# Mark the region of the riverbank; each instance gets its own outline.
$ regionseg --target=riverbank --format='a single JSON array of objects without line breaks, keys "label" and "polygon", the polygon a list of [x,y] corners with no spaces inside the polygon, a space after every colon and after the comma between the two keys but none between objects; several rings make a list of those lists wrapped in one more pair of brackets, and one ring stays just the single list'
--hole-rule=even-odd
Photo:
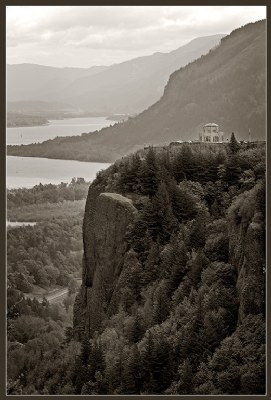
[{"label": "riverbank", "polygon": [[7,145],[30,145],[35,143],[39,143],[59,137],[81,136],[83,133],[98,132],[103,128],[115,123],[114,121],[109,120],[105,117],[83,117],[75,116],[73,117],[68,117],[61,119],[44,119],[42,124],[40,123],[35,125],[30,123],[24,126],[14,125],[7,127],[6,134],[6,141]]}]

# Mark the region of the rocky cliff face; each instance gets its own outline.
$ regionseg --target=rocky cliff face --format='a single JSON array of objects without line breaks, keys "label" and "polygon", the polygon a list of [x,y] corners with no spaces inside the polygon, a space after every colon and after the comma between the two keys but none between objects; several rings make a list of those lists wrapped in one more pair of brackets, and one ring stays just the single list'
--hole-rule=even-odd
[{"label": "rocky cliff face", "polygon": [[106,317],[118,278],[122,269],[124,255],[127,248],[127,244],[125,238],[128,226],[133,222],[136,212],[135,208],[130,200],[116,193],[101,193],[100,189],[91,188],[87,200],[83,228],[84,253],[83,264],[83,277],[81,290],[76,300],[74,312],[74,327],[76,332],[83,331],[89,335],[99,328],[102,320]]}]

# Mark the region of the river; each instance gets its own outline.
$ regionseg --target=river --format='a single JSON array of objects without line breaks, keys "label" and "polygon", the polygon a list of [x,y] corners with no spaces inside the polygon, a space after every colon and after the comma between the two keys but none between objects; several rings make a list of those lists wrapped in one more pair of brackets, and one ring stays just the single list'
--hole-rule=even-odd
[{"label": "river", "polygon": [[37,143],[60,136],[60,137],[69,136],[80,135],[83,133],[93,132],[109,126],[115,123],[115,121],[108,120],[104,117],[90,117],[86,118],[72,118],[61,120],[50,120],[48,125],[28,127],[15,127],[6,129],[6,145],[15,145]]},{"label": "river", "polygon": [[[111,164],[105,163],[87,162],[83,162],[68,160],[58,160],[42,158],[6,156],[7,174],[7,188],[17,188],[21,187],[30,188],[40,183],[45,184],[58,184],[62,182],[70,182],[73,177],[81,177],[88,181],[92,181],[95,177],[97,172],[108,167]],[[59,120],[53,120],[46,126],[11,128],[6,128],[6,136],[7,144],[26,144],[40,142],[60,136],[68,136],[79,135],[85,132],[90,132],[99,130],[115,122],[102,117],[89,117],[87,118],[78,118]]]},{"label": "river", "polygon": [[59,184],[62,182],[70,182],[73,177],[81,177],[90,182],[95,179],[97,172],[106,168],[111,164],[107,163],[83,162],[68,160],[59,160],[42,158],[26,157],[6,156],[7,166],[7,174],[6,185],[9,189],[22,187],[29,188],[34,186],[40,183],[45,184]]}]

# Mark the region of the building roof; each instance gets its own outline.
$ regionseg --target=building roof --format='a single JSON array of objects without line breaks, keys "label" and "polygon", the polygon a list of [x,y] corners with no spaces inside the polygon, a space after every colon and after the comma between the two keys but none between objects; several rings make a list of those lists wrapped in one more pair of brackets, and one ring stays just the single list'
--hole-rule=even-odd
[{"label": "building roof", "polygon": [[214,123],[208,123],[203,126],[205,127],[218,127],[218,125]]}]

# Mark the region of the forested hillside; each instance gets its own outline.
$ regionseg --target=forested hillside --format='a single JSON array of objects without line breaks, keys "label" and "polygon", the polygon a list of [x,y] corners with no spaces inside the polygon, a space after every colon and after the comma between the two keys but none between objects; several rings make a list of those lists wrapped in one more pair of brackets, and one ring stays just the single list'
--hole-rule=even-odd
[{"label": "forested hillside", "polygon": [[82,249],[82,239],[81,230],[85,200],[89,184],[81,178],[75,179],[69,184],[51,185],[38,185],[30,189],[11,189],[7,191],[7,199],[8,205],[7,216],[8,220],[13,221],[36,222],[35,226],[21,226],[14,229],[7,227],[7,276],[9,285],[14,289],[26,293],[31,293],[40,287],[48,290],[58,286],[66,287],[74,277],[78,275],[81,267]]},{"label": "forested hillside", "polygon": [[[84,245],[83,285],[75,306],[74,335],[83,341],[82,348],[87,354],[75,383],[75,393],[171,394],[263,394],[265,390],[265,177],[264,146],[239,146],[233,138],[230,144],[223,147],[194,144],[157,153],[151,149],[144,155],[135,154],[101,173],[90,187],[86,208],[83,233]],[[101,349],[103,364],[96,366],[92,353],[97,345]],[[109,193],[115,192],[124,195],[123,200]],[[126,198],[133,202],[128,206]],[[106,202],[103,192],[108,193]]]},{"label": "forested hillside", "polygon": [[126,121],[93,133],[85,134],[80,137],[68,137],[26,146],[8,146],[8,154],[66,159],[76,159],[84,161],[113,161],[127,153],[136,150],[146,144],[168,143],[175,140],[198,140],[200,129],[206,122],[216,122],[224,133],[225,138],[229,138],[233,130],[239,140],[247,140],[250,128],[252,140],[265,140],[266,126],[266,21],[262,20],[237,29],[221,40],[221,44],[209,53],[175,72],[171,76],[160,100],[139,115]]},{"label": "forested hillside", "polygon": [[[35,359],[34,363],[28,358],[9,370],[11,393],[34,394],[235,394],[265,394],[265,145],[239,144],[233,138],[230,144],[222,146],[198,144],[170,147],[159,152],[151,148],[120,160],[106,170],[100,173],[90,187],[87,200],[83,228],[84,254],[82,287],[74,308],[74,326],[54,346],[53,354],[46,346],[38,358],[39,349],[32,349]],[[13,355],[13,360],[31,344],[15,338],[22,344]],[[12,318],[13,324],[21,320],[19,308]],[[24,368],[33,372],[24,375]]]},{"label": "forested hillside", "polygon": [[[30,189],[14,189],[6,191],[8,204],[7,218],[12,221],[26,221],[37,222],[34,226],[7,227],[7,378],[7,394],[33,394],[37,392],[34,384],[28,383],[36,381],[35,386],[39,385],[36,379],[36,368],[42,369],[41,365],[46,359],[48,368],[62,345],[71,328],[72,320],[72,311],[75,295],[79,285],[82,257],[82,224],[85,200],[89,184],[82,179],[73,179],[70,184],[63,183],[59,185],[38,185]],[[68,292],[53,304],[49,303],[46,296],[50,293],[63,290]],[[80,346],[78,342],[78,351]]]},{"label": "forested hillside", "polygon": [[183,66],[184,66],[198,58],[220,43],[220,39],[226,35],[219,34],[210,36],[200,37],[193,40],[175,50],[168,53],[163,53],[159,52],[148,56],[140,57],[123,62],[119,64],[114,64],[98,74],[78,79],[59,93],[54,94],[58,99],[81,107],[82,109],[90,111],[106,111],[109,113],[127,113],[132,114],[141,112],[155,102],[160,98],[171,73]]}]

